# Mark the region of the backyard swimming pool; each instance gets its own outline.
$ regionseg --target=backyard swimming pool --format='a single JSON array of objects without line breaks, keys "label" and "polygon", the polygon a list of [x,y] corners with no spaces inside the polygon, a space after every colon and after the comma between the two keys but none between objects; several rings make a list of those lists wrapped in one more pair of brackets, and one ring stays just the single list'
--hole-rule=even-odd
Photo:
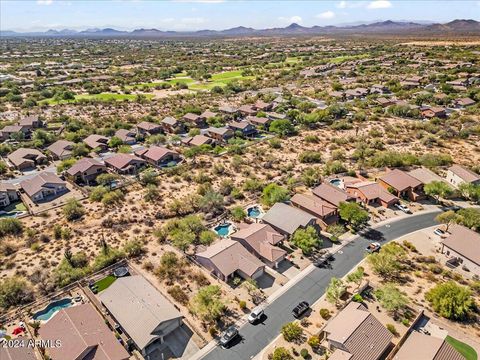
[{"label": "backyard swimming pool", "polygon": [[230,233],[233,225],[230,223],[226,223],[218,225],[214,228],[214,230],[219,236],[223,237],[227,237]]},{"label": "backyard swimming pool", "polygon": [[263,213],[259,206],[254,206],[247,208],[247,213],[248,217],[253,218],[259,218]]},{"label": "backyard swimming pool", "polygon": [[329,181],[330,183],[331,184],[337,187],[339,187],[341,184],[342,180],[338,179],[333,179]]},{"label": "backyard swimming pool", "polygon": [[48,306],[41,310],[37,312],[33,315],[33,319],[36,320],[47,321],[58,311],[64,308],[68,308],[68,307],[72,306],[72,299],[70,298],[66,298],[50,303]]}]

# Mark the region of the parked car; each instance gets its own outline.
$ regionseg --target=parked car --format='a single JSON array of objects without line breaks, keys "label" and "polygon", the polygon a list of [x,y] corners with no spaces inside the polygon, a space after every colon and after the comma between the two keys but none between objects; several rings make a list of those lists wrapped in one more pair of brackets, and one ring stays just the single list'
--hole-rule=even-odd
[{"label": "parked car", "polygon": [[234,340],[239,334],[239,333],[238,329],[234,326],[230,326],[222,335],[220,339],[220,345],[225,348],[228,347],[232,340]]},{"label": "parked car", "polygon": [[411,212],[411,210],[406,206],[402,204],[395,204],[395,207],[405,213],[410,214]]},{"label": "parked car", "polygon": [[374,243],[371,243],[367,246],[366,251],[369,253],[373,253],[377,252],[381,249],[381,245],[377,242],[372,242]]},{"label": "parked car", "polygon": [[250,324],[254,324],[261,319],[264,314],[264,312],[263,308],[259,307],[255,307],[249,315],[248,318],[248,320]]},{"label": "parked car", "polygon": [[442,237],[446,235],[446,232],[439,228],[437,228],[434,230],[434,234],[438,235],[438,236]]},{"label": "parked car", "polygon": [[301,301],[292,311],[292,313],[295,318],[297,318],[301,317],[304,313],[308,311],[310,307],[307,301]]}]

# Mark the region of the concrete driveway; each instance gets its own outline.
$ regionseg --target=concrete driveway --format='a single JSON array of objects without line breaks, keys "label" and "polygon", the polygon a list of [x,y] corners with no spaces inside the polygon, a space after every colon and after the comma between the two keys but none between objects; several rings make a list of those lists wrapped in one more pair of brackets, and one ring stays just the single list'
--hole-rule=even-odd
[{"label": "concrete driveway", "polygon": [[188,359],[199,350],[199,349],[193,340],[193,332],[184,324],[169,334],[164,338],[165,342],[173,354],[175,358],[180,359]]}]

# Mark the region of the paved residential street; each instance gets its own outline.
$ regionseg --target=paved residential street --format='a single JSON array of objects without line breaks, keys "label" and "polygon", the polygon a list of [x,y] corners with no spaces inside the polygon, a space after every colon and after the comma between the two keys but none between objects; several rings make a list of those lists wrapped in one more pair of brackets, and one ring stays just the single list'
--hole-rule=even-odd
[{"label": "paved residential street", "polygon": [[[255,326],[247,324],[240,328],[240,334],[242,338],[229,349],[223,349],[218,346],[202,358],[209,360],[246,360],[252,358],[261,351],[274,339],[279,335],[282,325],[293,320],[291,311],[299,302],[304,300],[312,304],[323,295],[331,277],[343,277],[363,259],[365,249],[369,242],[378,240],[369,240],[363,236],[359,236],[344,247],[335,255],[335,260],[332,264],[332,268],[328,269],[316,268],[303,278],[267,307],[265,311],[267,318],[264,322]],[[425,214],[414,216],[384,225],[375,229],[374,234],[384,238],[379,242],[384,243],[415,231],[435,225],[434,219],[438,212],[430,212]]]}]

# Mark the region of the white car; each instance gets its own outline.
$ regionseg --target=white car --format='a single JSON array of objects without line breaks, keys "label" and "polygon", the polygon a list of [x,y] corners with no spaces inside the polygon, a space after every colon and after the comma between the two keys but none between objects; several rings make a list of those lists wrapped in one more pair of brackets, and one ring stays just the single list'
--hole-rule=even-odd
[{"label": "white car", "polygon": [[410,214],[411,212],[411,210],[406,206],[402,204],[395,204],[395,207],[405,213]]},{"label": "white car", "polygon": [[434,234],[435,234],[441,237],[446,235],[445,231],[441,230],[443,229],[437,228],[434,230]]},{"label": "white car", "polygon": [[249,323],[253,324],[260,320],[262,317],[264,313],[264,311],[261,307],[257,307],[252,310],[253,311],[249,314],[248,319]]}]

